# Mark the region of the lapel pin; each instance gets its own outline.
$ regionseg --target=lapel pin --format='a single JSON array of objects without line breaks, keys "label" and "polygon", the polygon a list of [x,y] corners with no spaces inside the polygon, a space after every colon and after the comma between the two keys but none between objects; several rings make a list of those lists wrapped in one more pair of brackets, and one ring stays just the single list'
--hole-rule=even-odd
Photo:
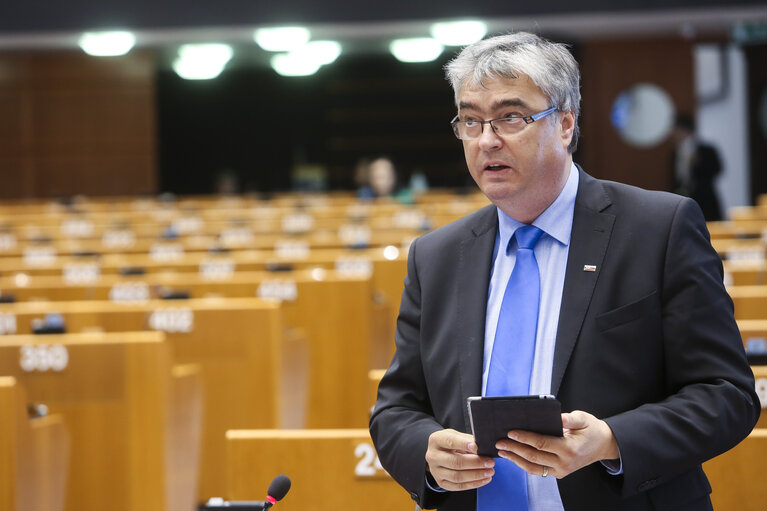
[{"label": "lapel pin", "polygon": [[597,268],[597,266],[595,265],[584,265],[583,270],[583,271],[590,272],[595,272]]}]

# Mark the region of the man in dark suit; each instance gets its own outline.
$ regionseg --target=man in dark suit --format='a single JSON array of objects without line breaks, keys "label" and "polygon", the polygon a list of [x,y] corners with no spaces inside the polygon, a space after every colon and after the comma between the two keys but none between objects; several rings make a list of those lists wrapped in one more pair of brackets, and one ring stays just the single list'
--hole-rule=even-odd
[{"label": "man in dark suit", "polygon": [[[734,446],[752,430],[760,410],[730,300],[723,285],[721,263],[711,244],[699,207],[690,199],[595,179],[573,164],[580,99],[578,66],[565,47],[530,34],[520,33],[492,38],[467,47],[445,68],[455,91],[458,114],[452,124],[456,136],[462,140],[469,172],[493,204],[412,243],[396,333],[397,352],[379,387],[377,403],[371,418],[371,434],[383,466],[422,507],[446,510],[591,510],[710,509],[710,488],[700,463]],[[488,395],[496,356],[501,359],[504,350],[530,350],[529,394],[555,394],[562,404],[564,437],[551,437],[515,430],[497,444],[501,458],[477,456],[466,406],[467,396]],[[532,248],[539,271],[534,339],[514,338],[521,344],[508,346],[507,334],[522,311],[504,309],[505,291],[524,247],[517,234],[532,227],[542,232]],[[508,466],[522,474],[518,496],[494,505],[482,496],[509,485]]]},{"label": "man in dark suit", "polygon": [[675,149],[673,154],[674,174],[674,192],[694,199],[700,206],[706,221],[718,221],[723,219],[720,203],[716,190],[715,182],[722,169],[721,160],[716,148],[697,139],[695,135],[695,124],[692,116],[684,114],[677,116],[672,134],[675,144]]}]

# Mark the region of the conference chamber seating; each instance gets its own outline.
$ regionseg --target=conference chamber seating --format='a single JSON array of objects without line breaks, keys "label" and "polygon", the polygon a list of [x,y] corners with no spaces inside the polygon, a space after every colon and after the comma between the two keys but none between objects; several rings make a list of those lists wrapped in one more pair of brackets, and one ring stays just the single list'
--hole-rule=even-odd
[{"label": "conference chamber seating", "polygon": [[[351,501],[368,502],[367,509],[411,508],[409,496],[380,468],[365,428],[378,381],[393,353],[393,332],[406,269],[407,248],[415,237],[487,205],[483,196],[433,192],[409,206],[386,200],[362,203],[347,195],[281,195],[270,199],[182,197],[172,201],[139,199],[79,200],[67,205],[30,201],[0,204],[0,303],[0,349],[6,352],[0,372],[16,389],[6,407],[17,407],[17,428],[28,428],[15,401],[45,402],[51,411],[47,453],[40,462],[48,474],[46,498],[66,493],[64,510],[101,509],[106,501],[112,509],[189,511],[211,496],[261,501],[271,479],[280,471],[294,478],[294,487],[280,505],[284,509],[332,509]],[[767,332],[767,292],[762,221],[767,228],[766,202],[750,212],[742,211],[728,223],[709,224],[714,244],[722,255],[744,342],[758,345]],[[762,430],[758,430],[734,451],[708,463],[716,508],[740,505],[759,491],[732,473],[758,473],[757,457],[742,452],[764,452]],[[2,482],[15,491],[7,509],[20,511],[29,470],[14,469]],[[61,362],[63,348],[69,360],[66,370],[56,371],[52,364]],[[24,352],[28,357],[29,372],[21,366]]]}]

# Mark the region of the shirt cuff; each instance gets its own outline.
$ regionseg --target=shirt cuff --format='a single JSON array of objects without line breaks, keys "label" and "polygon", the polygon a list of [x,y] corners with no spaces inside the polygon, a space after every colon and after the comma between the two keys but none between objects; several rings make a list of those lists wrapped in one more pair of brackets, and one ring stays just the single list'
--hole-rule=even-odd
[{"label": "shirt cuff", "polygon": [[430,474],[427,474],[425,477],[426,487],[432,491],[439,493],[444,493],[448,491],[446,490],[441,488],[436,482]]},{"label": "shirt cuff", "polygon": [[610,475],[623,475],[622,458],[610,460],[602,460],[600,461]]}]

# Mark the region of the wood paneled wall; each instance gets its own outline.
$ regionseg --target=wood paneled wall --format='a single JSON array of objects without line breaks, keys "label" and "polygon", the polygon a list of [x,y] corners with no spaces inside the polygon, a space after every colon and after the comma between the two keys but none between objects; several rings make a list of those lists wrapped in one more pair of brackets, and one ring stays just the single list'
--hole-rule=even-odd
[{"label": "wood paneled wall", "polygon": [[90,57],[79,51],[7,53],[0,56],[0,198],[55,197],[78,194],[97,195],[122,195],[156,191],[155,78],[153,55],[134,51],[123,57],[101,58]]},{"label": "wood paneled wall", "polygon": [[581,42],[578,46],[582,77],[582,108],[580,149],[574,159],[583,165],[586,171],[599,178],[614,180],[650,189],[666,190],[670,188],[672,172],[672,156],[673,144],[670,138],[651,148],[636,148],[624,142],[611,124],[610,115],[613,103],[620,93],[636,84],[644,82],[654,84],[665,90],[672,99],[677,112],[695,114],[695,106],[692,45],[683,39],[649,39],[598,40]]}]

